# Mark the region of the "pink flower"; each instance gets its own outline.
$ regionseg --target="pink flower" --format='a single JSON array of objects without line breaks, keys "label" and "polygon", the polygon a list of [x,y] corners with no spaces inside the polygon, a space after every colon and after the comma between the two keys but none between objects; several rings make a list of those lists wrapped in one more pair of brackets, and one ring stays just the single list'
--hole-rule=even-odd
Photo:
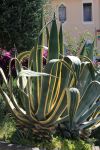
[{"label": "pink flower", "polygon": [[11,53],[9,52],[5,52],[4,51],[3,56],[5,56],[9,58],[11,58]]},{"label": "pink flower", "polygon": [[48,47],[44,46],[43,47],[43,57],[46,59],[48,55]]},{"label": "pink flower", "polygon": [[46,63],[46,59],[48,55],[48,47],[44,46],[43,47],[42,55],[43,59],[43,64],[45,67]]}]

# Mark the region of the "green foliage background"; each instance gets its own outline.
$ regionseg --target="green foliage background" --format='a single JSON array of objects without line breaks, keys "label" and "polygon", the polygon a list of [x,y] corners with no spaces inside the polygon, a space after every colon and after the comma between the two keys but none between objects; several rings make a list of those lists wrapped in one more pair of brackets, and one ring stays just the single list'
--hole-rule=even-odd
[{"label": "green foliage background", "polygon": [[32,48],[34,44],[34,40],[38,33],[39,33],[40,29],[40,27],[41,11],[43,4],[43,0],[6,0],[0,0],[0,47],[5,47],[8,49],[9,49],[15,45],[17,47],[18,51],[28,50]]}]

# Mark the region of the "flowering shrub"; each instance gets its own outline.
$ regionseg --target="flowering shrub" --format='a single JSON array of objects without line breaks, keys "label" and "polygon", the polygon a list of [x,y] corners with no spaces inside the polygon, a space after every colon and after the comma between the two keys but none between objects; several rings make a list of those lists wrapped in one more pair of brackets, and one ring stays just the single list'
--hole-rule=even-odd
[{"label": "flowering shrub", "polygon": [[[3,69],[6,76],[8,79],[9,68],[8,70],[9,66],[9,63],[11,59],[12,57],[13,59],[13,57],[12,53],[14,49],[12,49],[8,52],[6,49],[2,48],[0,48],[0,67]],[[14,63],[15,62],[12,62],[11,69],[13,77],[17,76],[16,75],[15,68],[14,65],[15,67]],[[0,81],[2,84],[2,79],[0,75]]]},{"label": "flowering shrub", "polygon": [[[15,57],[16,50],[17,49],[13,48],[8,52],[5,48],[0,48],[0,66],[4,71],[5,74],[8,79],[9,77],[9,63],[11,59]],[[46,63],[46,59],[48,54],[48,48],[44,46],[43,49],[43,65],[47,64]],[[13,61],[12,60],[11,69],[12,75],[15,79],[16,75],[15,66],[15,62]],[[27,67],[28,63],[28,58],[27,58],[23,60],[22,65]],[[0,83],[2,83],[2,79],[0,75]]]}]

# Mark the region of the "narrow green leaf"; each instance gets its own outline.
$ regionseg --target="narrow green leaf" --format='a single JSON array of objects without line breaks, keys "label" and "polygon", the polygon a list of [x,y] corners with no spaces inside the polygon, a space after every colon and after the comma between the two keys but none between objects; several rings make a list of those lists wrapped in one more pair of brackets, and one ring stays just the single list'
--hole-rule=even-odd
[{"label": "narrow green leaf", "polygon": [[[86,121],[87,118],[92,114],[93,114],[94,111],[99,107],[100,107],[100,102],[97,102],[97,103],[90,107],[90,109],[89,109],[79,118],[78,123],[79,124],[84,123],[82,122]],[[99,113],[99,110],[98,111]]]},{"label": "narrow green leaf", "polygon": [[86,122],[78,128],[80,128],[80,130],[85,129],[89,128],[88,129],[93,127],[91,126],[93,126],[99,122],[100,120],[100,116],[96,118],[91,120],[91,121]]},{"label": "narrow green leaf", "polygon": [[59,37],[59,41],[60,53],[63,57],[64,55],[64,50],[63,37],[62,24],[60,26]]},{"label": "narrow green leaf", "polygon": [[50,36],[48,27],[46,25],[46,30],[47,42],[47,46],[49,46],[49,40]]},{"label": "narrow green leaf", "polygon": [[81,66],[81,62],[79,58],[74,56],[66,56],[68,57],[64,57],[64,61],[69,64],[72,69],[73,69],[75,74],[76,74],[77,80],[79,79],[80,72]]},{"label": "narrow green leaf", "polygon": [[80,94],[78,89],[74,88],[70,88],[69,93],[70,91],[70,104],[69,113],[70,127],[72,129],[74,125],[74,116],[77,110],[80,100]]},{"label": "narrow green leaf", "polygon": [[81,67],[81,69],[78,82],[77,86],[80,90],[80,94],[83,95],[83,93],[87,87],[90,83],[91,81],[95,80],[95,71],[91,63],[86,61],[84,62],[82,62]]},{"label": "narrow green leaf", "polygon": [[17,60],[18,58],[19,62],[21,62],[25,59],[27,58],[27,60],[31,52],[29,51],[24,51],[26,52],[21,52],[21,53],[17,55]]},{"label": "narrow green leaf", "polygon": [[54,107],[52,113],[51,112],[49,116],[49,113],[48,115],[43,122],[42,120],[41,122],[48,126],[52,125],[56,120],[59,120],[59,118],[62,113],[66,108],[67,110],[67,105],[66,107],[67,103],[67,99],[66,95],[67,97],[66,92],[64,89],[61,95],[60,94],[60,98],[58,102],[58,103],[55,104],[56,108],[55,106],[55,110]]},{"label": "narrow green leaf", "polygon": [[59,57],[59,47],[58,38],[59,40],[58,33],[56,20],[55,15],[54,13],[54,18],[52,22],[52,25],[50,33],[49,45],[48,54],[48,60],[54,59],[58,59]]},{"label": "narrow green leaf", "polygon": [[98,99],[100,96],[100,83],[96,81],[92,81],[87,88],[82,97],[78,108],[77,112],[75,116],[75,121],[77,122],[81,116],[85,113],[96,100],[98,100]]}]

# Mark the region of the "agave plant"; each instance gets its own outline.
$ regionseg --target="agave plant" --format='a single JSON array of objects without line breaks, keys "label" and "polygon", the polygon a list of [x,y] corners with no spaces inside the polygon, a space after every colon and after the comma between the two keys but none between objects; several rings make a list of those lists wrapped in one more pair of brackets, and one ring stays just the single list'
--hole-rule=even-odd
[{"label": "agave plant", "polygon": [[79,56],[86,56],[92,60],[93,61],[94,52],[95,46],[95,38],[92,43],[87,44],[87,42],[86,41],[82,41],[82,44],[81,42],[80,46],[77,51],[76,55]]},{"label": "agave plant", "polygon": [[[76,57],[72,56],[68,56],[63,59],[67,61],[67,63],[72,64],[72,68],[73,68],[75,73],[77,77],[77,80],[75,86],[70,87],[67,85],[68,90],[69,88],[69,94],[67,93],[69,96],[67,108],[68,117],[67,121],[65,121],[63,125],[61,123],[61,125],[59,124],[57,128],[58,129],[57,132],[64,137],[75,138],[79,137],[80,134],[83,138],[86,136],[86,131],[85,133],[85,136],[83,136],[81,135],[84,135],[84,133],[83,131],[91,130],[99,126],[100,124],[100,87],[99,76],[100,74],[95,72],[95,69],[90,59],[88,58],[83,59],[80,61],[78,61],[77,60]],[[77,66],[75,62],[77,61],[77,62]],[[67,59],[70,58],[70,60]],[[71,59],[71,63],[70,61]]]},{"label": "agave plant", "polygon": [[[12,59],[9,65],[9,80],[8,82],[2,69],[0,69],[0,72],[4,80],[6,91],[0,86],[0,92],[4,99],[6,101],[12,112],[16,117],[21,125],[25,127],[32,128],[34,133],[46,138],[50,131],[52,131],[56,128],[58,124],[60,124],[66,120],[69,131],[72,132],[76,130],[80,131],[87,127],[89,128],[97,124],[100,120],[98,113],[99,113],[99,106],[96,102],[100,95],[100,83],[95,81],[95,71],[91,62],[87,61],[82,61],[78,58],[74,56],[70,56],[64,57],[63,54],[63,47],[62,30],[61,28],[59,36],[58,33],[55,16],[52,22],[52,27],[50,32],[49,47],[48,54],[47,63],[43,68],[42,55],[42,48],[39,46],[42,45],[42,37],[39,41],[36,41],[35,47],[31,50],[30,54],[27,52],[22,54],[17,58],[14,59],[16,63],[16,68],[17,78],[13,79],[11,75],[11,65]],[[28,55],[29,55],[28,68],[24,68],[21,64],[19,60]],[[14,88],[17,87],[17,92],[19,96],[17,97],[14,93]],[[94,93],[90,92],[95,89]],[[60,46],[58,45],[61,40]]]},{"label": "agave plant", "polygon": [[[4,99],[6,101],[14,115],[16,116],[20,124],[26,127],[30,127],[33,128],[34,132],[46,133],[50,133],[48,131],[49,129],[49,131],[54,128],[55,124],[59,120],[63,120],[63,117],[60,119],[60,116],[67,106],[65,86],[65,81],[67,81],[63,76],[63,72],[67,73],[69,69],[71,71],[67,74],[71,75],[73,81],[76,80],[76,76],[72,68],[71,70],[70,66],[61,60],[59,60],[59,55],[58,38],[58,34],[55,16],[52,25],[51,32],[50,36],[49,45],[48,64],[43,69],[42,56],[42,50],[40,46],[38,45],[42,45],[42,40],[41,36],[38,43],[36,40],[36,44],[35,46],[31,51],[31,53],[27,52],[25,52],[18,56],[18,58],[12,59],[9,65],[9,81],[7,80],[5,75],[2,69],[0,69],[0,72],[4,80],[6,91],[6,93],[0,85],[0,92]],[[16,68],[17,78],[13,79],[11,75],[11,64],[14,59],[16,63]],[[27,55],[29,56],[28,65],[28,70],[27,70],[23,67],[19,61]],[[51,47],[53,41],[52,38],[54,33],[53,30],[55,31],[56,35],[55,42],[55,46],[53,43],[53,49]],[[17,88],[17,92],[19,96],[14,95],[14,90],[16,86]],[[67,117],[67,113],[64,117],[64,118]],[[52,49],[53,51],[54,49],[53,54],[52,56]],[[74,82],[70,83],[74,85]],[[52,60],[50,62],[50,59],[54,59]]]},{"label": "agave plant", "polygon": [[[61,132],[60,133],[61,136],[69,138],[75,138],[75,139],[80,137],[84,139],[84,138],[88,138],[89,135],[90,137],[90,131],[96,128],[100,125],[100,100],[98,100],[100,97],[100,83],[96,81],[92,81],[88,86],[81,98],[79,90],[76,88],[70,88],[69,92],[70,98],[69,102],[70,102],[68,109],[68,114],[69,118],[65,122],[62,127],[60,124],[58,128],[58,130],[59,128]],[[97,90],[95,93],[95,89]],[[92,90],[92,94],[91,92]]]}]

